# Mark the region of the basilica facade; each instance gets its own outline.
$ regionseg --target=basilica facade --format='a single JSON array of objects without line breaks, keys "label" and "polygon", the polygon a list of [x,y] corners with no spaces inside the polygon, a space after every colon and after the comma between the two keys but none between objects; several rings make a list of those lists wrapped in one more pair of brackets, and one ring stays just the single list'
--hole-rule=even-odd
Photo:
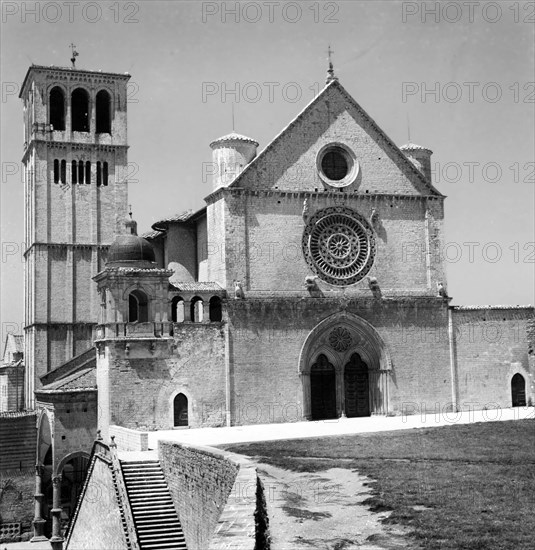
[{"label": "basilica facade", "polygon": [[38,412],[38,488],[50,487],[50,501],[61,498],[62,472],[68,467],[74,480],[83,467],[98,428],[105,440],[116,426],[141,431],[425,413],[519,406],[533,403],[532,362],[526,331],[534,312],[532,306],[475,307],[451,305],[441,249],[444,240],[445,198],[432,184],[430,149],[410,143],[399,148],[352,97],[330,70],[324,89],[258,154],[256,140],[233,132],[211,142],[214,187],[201,208],[159,220],[141,237],[128,210],[126,86],[130,75],[32,65],[21,88],[25,122],[26,226],[26,301],[25,356],[28,372],[25,396]]}]

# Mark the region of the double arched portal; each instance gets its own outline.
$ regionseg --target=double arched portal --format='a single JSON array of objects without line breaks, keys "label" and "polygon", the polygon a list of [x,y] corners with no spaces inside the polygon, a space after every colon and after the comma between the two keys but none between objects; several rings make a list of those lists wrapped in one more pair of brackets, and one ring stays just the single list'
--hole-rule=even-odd
[{"label": "double arched portal", "polygon": [[391,371],[391,360],[384,342],[372,325],[356,315],[345,312],[341,312],[331,316],[318,324],[310,333],[302,348],[299,361],[299,372],[302,382],[304,417],[310,420],[315,420],[344,417],[368,416],[372,414],[386,414],[388,410],[388,388]]}]

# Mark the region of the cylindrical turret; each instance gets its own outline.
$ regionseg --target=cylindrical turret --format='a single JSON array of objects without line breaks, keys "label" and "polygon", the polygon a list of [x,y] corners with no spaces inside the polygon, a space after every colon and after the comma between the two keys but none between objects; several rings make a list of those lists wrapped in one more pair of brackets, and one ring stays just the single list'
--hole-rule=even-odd
[{"label": "cylindrical turret", "polygon": [[400,147],[401,150],[405,155],[425,177],[430,184],[432,184],[431,167],[431,160],[432,150],[410,142]]},{"label": "cylindrical turret", "polygon": [[248,137],[233,132],[217,139],[209,144],[213,151],[212,157],[213,161],[213,188],[216,189],[220,187],[229,185],[250,162],[255,158],[258,145],[256,141]]}]

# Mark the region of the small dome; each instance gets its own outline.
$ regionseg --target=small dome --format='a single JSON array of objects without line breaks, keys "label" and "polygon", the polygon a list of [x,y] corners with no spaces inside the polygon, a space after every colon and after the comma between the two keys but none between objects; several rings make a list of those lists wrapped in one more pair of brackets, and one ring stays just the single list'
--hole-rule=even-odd
[{"label": "small dome", "polygon": [[211,142],[210,145],[212,148],[220,143],[225,142],[231,142],[235,141],[242,142],[247,142],[253,144],[257,147],[260,144],[253,139],[243,135],[233,132],[223,136]]},{"label": "small dome", "polygon": [[[110,248],[108,254],[107,264],[118,266],[135,266],[132,264],[144,264],[149,263],[151,264],[155,262],[155,254],[152,245],[145,239],[136,235],[118,235]],[[143,268],[143,265],[138,266]]]},{"label": "small dome", "polygon": [[423,151],[431,153],[433,152],[430,149],[410,142],[406,144],[401,146],[400,149],[403,151]]}]

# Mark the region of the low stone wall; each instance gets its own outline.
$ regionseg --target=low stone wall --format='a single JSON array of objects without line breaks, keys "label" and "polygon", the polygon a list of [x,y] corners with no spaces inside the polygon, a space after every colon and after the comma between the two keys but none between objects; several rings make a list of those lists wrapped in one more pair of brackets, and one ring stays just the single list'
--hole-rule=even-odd
[{"label": "low stone wall", "polygon": [[148,432],[143,432],[119,426],[110,425],[109,430],[109,435],[115,437],[115,442],[119,451],[148,451]]},{"label": "low stone wall", "polygon": [[[235,454],[207,447],[200,447],[173,442],[159,441],[159,459],[181,522],[188,550],[225,549],[233,548],[241,550],[259,548],[267,549],[269,538],[262,484],[258,481],[255,465],[246,458]],[[257,539],[263,543],[256,545]]]},{"label": "low stone wall", "polygon": [[[27,540],[31,532],[34,512],[35,473],[36,453],[36,412],[8,412],[0,413],[0,524],[21,523],[22,540]],[[8,541],[2,537],[2,542]]]}]

